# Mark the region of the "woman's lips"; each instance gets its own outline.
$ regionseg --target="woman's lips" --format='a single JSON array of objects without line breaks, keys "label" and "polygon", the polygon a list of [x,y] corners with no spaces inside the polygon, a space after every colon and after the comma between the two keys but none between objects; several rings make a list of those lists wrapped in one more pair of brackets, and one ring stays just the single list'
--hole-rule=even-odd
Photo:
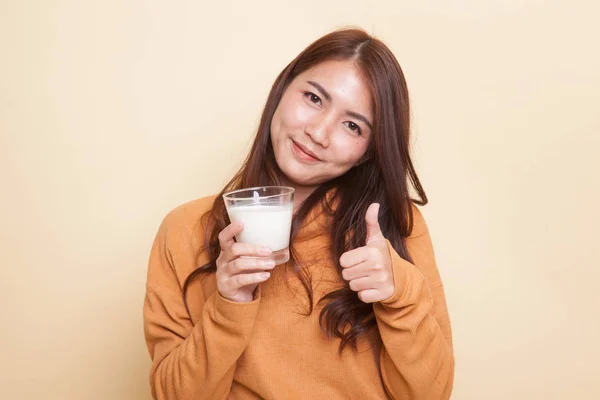
[{"label": "woman's lips", "polygon": [[320,161],[319,159],[306,152],[299,144],[292,140],[294,152],[303,160],[311,162],[316,162]]}]

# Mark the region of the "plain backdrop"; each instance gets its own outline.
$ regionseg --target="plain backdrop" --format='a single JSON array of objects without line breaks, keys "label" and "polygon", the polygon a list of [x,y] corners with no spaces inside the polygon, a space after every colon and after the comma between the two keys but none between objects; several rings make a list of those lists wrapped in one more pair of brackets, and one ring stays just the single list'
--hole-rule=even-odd
[{"label": "plain backdrop", "polygon": [[456,376],[453,399],[600,399],[599,243],[600,205],[600,64],[598,16],[600,7],[596,1],[468,0],[444,1],[173,1],[10,1],[0,0],[0,261],[0,346],[0,399],[149,399],[149,358],[143,337],[142,310],[148,254],[158,225],[169,210],[186,201],[217,192],[236,169],[249,148],[268,91],[277,74],[309,43],[335,28],[358,25],[387,42],[404,69],[412,97],[414,159],[431,204],[422,209],[430,227],[447,296],[455,336]]}]

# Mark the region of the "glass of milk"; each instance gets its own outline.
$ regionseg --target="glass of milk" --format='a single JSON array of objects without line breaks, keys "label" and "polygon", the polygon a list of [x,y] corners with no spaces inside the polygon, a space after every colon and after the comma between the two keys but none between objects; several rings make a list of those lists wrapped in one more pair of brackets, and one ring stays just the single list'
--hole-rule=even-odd
[{"label": "glass of milk", "polygon": [[226,193],[223,196],[228,214],[231,222],[241,221],[244,226],[243,231],[236,236],[236,242],[262,245],[270,248],[273,252],[269,257],[279,264],[289,261],[289,243],[293,210],[294,188],[282,186],[263,186],[257,187],[240,189]]}]

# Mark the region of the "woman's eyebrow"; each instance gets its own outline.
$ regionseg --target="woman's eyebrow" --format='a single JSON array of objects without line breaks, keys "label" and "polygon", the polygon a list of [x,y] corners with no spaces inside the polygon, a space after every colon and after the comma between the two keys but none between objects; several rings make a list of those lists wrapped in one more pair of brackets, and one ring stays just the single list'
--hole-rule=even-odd
[{"label": "woman's eyebrow", "polygon": [[369,128],[371,130],[373,130],[372,126],[368,119],[364,116],[361,114],[354,112],[350,111],[346,111],[346,113],[347,115],[360,120],[364,122]]},{"label": "woman's eyebrow", "polygon": [[[316,82],[312,81],[307,81],[307,83],[311,85],[317,89],[325,98],[327,101],[331,102],[332,98],[331,96],[323,86]],[[364,116],[361,114],[351,111],[346,110],[347,115],[360,120],[363,121],[372,131],[372,126],[368,119]]]},{"label": "woman's eyebrow", "polygon": [[327,101],[331,102],[332,98],[330,94],[319,84],[317,82],[311,81],[307,81],[307,82],[321,92],[321,93],[325,98]]}]

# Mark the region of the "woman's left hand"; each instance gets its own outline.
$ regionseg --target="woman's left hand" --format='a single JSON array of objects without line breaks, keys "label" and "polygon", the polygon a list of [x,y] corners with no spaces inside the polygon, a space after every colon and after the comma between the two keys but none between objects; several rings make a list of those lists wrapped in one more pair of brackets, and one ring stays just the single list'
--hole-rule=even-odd
[{"label": "woman's left hand", "polygon": [[378,220],[379,204],[374,202],[368,207],[365,217],[367,228],[367,234],[366,245],[346,252],[340,258],[340,264],[343,268],[342,273],[343,278],[349,282],[350,289],[357,292],[360,300],[366,303],[371,303],[388,299],[393,295],[395,290],[392,267],[392,263],[388,248],[387,242],[381,231]]}]

